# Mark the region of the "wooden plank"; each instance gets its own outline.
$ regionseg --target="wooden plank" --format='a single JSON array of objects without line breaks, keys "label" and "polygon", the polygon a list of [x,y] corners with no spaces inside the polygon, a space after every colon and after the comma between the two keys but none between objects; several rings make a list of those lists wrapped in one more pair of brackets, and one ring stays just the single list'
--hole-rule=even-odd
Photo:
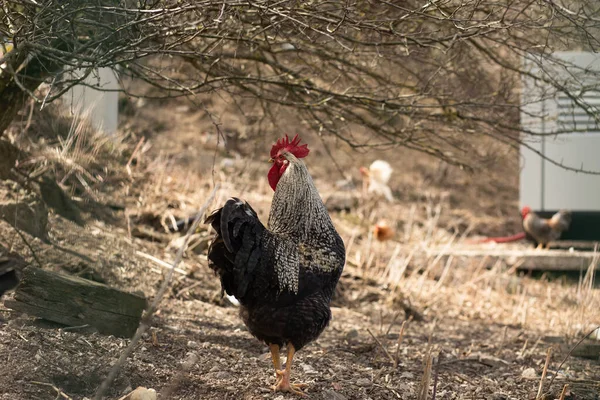
[{"label": "wooden plank", "polygon": [[[547,255],[543,256],[526,256],[521,259],[522,263],[517,269],[524,270],[560,271],[583,271],[587,270],[592,262],[592,257],[587,257],[575,256],[571,257],[565,256],[552,256]],[[594,267],[597,271],[598,267],[598,263]]]},{"label": "wooden plank", "polygon": [[36,268],[28,267],[23,270],[21,282],[15,292],[14,300],[6,300],[5,305],[12,309],[69,326],[77,326],[88,325],[96,329],[101,333],[124,337],[132,337],[139,324],[142,313],[146,306],[145,298],[115,289],[99,283],[73,276],[46,271]]},{"label": "wooden plank", "polygon": [[596,241],[558,241],[550,243],[551,248],[562,249],[568,249],[572,247],[576,250],[581,250],[585,249],[586,250],[593,251],[597,246],[600,250],[600,242]]},{"label": "wooden plank", "polygon": [[[595,262],[595,269],[600,270],[599,263],[594,258],[594,252],[557,250],[519,250],[500,248],[495,248],[485,249],[481,248],[473,249],[459,249],[451,249],[444,252],[442,259],[446,259],[448,256],[480,259],[486,257],[490,258],[489,265],[493,265],[498,258],[502,259],[507,265],[512,266],[517,265],[519,270],[565,271],[580,271],[588,269],[593,262]],[[430,255],[435,256],[435,251],[431,251]]]}]

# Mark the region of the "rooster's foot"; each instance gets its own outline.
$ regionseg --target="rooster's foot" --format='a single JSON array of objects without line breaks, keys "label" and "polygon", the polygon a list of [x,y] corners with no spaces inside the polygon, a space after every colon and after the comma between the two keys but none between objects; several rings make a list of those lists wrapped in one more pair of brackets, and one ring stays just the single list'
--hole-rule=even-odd
[{"label": "rooster's foot", "polygon": [[272,386],[272,389],[276,391],[277,390],[277,386],[280,384],[283,379],[283,377],[285,374],[285,370],[277,370],[276,368],[276,382],[274,386]]},{"label": "rooster's foot", "polygon": [[309,385],[302,383],[290,383],[289,374],[286,370],[277,370],[276,373],[277,377],[276,384],[272,387],[274,391],[287,392],[293,393],[302,396],[307,396],[301,389],[305,388]]}]

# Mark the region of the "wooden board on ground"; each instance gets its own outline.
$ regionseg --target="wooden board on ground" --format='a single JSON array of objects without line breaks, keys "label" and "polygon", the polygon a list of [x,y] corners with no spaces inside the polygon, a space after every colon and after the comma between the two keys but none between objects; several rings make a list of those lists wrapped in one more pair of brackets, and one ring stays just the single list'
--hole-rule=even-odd
[{"label": "wooden board on ground", "polygon": [[146,306],[146,301],[143,297],[118,290],[96,282],[73,276],[46,271],[36,268],[28,267],[23,270],[21,282],[15,291],[14,300],[6,300],[5,305],[11,309],[69,326],[79,326],[88,325],[103,334],[110,334],[121,337],[132,337],[139,324],[142,313]]},{"label": "wooden board on ground", "polygon": [[[455,258],[473,258],[482,259],[487,257],[489,261],[488,265],[493,265],[498,259],[502,259],[507,265],[522,270],[561,271],[586,271],[593,262],[596,270],[600,269],[598,261],[600,253],[594,254],[594,252],[561,250],[524,250],[506,249],[499,246],[492,248],[463,249],[459,248],[446,250],[439,249],[443,259],[451,256]],[[430,255],[435,256],[435,250]]]},{"label": "wooden board on ground", "polygon": [[597,246],[600,250],[600,242],[594,241],[558,241],[550,243],[551,248],[562,249],[566,249],[573,248],[576,250],[580,250],[593,251]]}]

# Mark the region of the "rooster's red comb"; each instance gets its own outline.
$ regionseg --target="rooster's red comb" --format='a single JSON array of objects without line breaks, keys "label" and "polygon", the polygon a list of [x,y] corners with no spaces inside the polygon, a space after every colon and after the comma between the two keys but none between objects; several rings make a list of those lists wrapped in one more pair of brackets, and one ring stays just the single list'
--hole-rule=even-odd
[{"label": "rooster's red comb", "polygon": [[280,154],[283,149],[293,154],[298,159],[306,157],[309,153],[308,144],[299,145],[301,141],[297,134],[294,137],[290,142],[288,135],[286,133],[286,136],[278,140],[272,147],[270,154],[271,158],[276,158]]}]

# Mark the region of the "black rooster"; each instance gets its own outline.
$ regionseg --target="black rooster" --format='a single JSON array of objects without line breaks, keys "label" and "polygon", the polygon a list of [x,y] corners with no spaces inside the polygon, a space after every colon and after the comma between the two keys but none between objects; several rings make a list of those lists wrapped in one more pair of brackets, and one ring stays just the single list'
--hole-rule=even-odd
[{"label": "black rooster", "polygon": [[[294,353],[319,336],[331,319],[330,302],[345,263],[345,249],[342,239],[336,231],[305,165],[300,159],[308,155],[309,151],[306,145],[301,146],[297,134],[291,142],[287,136],[279,140],[271,149],[271,160],[274,164],[268,174],[269,183],[275,191],[267,228],[263,225],[250,205],[236,198],[229,199],[224,206],[211,214],[206,221],[217,231],[208,251],[209,266],[220,276],[222,290],[240,300],[240,315],[252,335],[269,345],[276,373],[275,391],[285,391],[303,394],[300,389],[307,385],[290,383],[290,374]],[[285,370],[281,370],[279,352],[282,345],[287,345],[287,360]]]}]

